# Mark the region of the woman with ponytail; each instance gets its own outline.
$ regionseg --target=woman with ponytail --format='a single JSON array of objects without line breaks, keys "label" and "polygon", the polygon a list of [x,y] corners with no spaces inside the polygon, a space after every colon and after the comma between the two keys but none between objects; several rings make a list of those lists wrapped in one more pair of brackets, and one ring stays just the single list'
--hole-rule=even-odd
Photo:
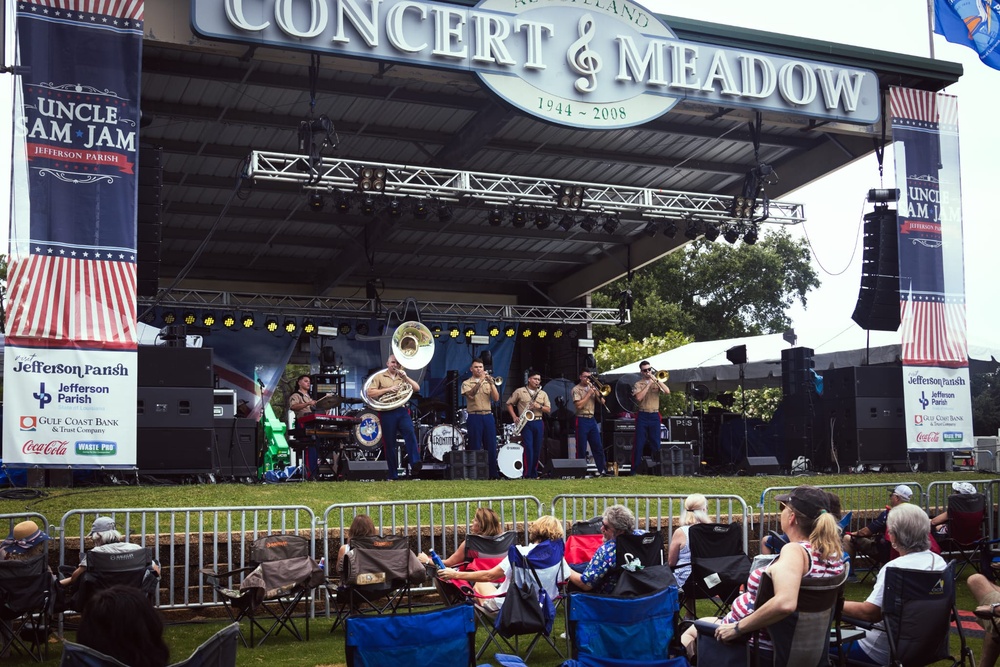
[{"label": "woman with ponytail", "polygon": [[[837,521],[831,511],[830,494],[816,487],[800,485],[787,494],[779,495],[776,499],[781,510],[781,529],[791,540],[781,548],[779,557],[766,567],[751,572],[745,592],[735,600],[729,613],[721,619],[710,618],[702,619],[719,623],[715,635],[718,640],[726,642],[768,626],[793,613],[796,609],[801,580],[805,577],[827,577],[842,574],[844,570],[841,541]],[[773,581],[774,596],[755,609],[755,603],[761,577],[765,569]],[[693,626],[681,637],[690,657],[695,653],[697,632]]]},{"label": "woman with ponytail", "polygon": [[[668,549],[668,563],[674,575],[678,588],[682,588],[690,575],[691,569],[691,555],[689,543],[689,531],[691,526],[700,523],[712,523],[707,511],[707,499],[702,493],[690,494],[685,500],[680,519],[680,527],[674,531]],[[686,599],[685,603],[689,618],[695,616],[694,599]]]}]

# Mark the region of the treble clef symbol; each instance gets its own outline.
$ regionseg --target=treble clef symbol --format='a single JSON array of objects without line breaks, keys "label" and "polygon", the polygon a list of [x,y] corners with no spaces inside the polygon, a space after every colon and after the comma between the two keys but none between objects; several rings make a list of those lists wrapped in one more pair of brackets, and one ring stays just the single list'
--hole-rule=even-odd
[{"label": "treble clef symbol", "polygon": [[574,86],[578,92],[584,93],[593,92],[597,88],[596,75],[601,69],[602,63],[601,56],[590,50],[588,45],[595,35],[596,24],[590,14],[585,14],[580,20],[578,25],[579,39],[572,43],[567,53],[567,60],[570,68],[583,76],[575,81]]}]

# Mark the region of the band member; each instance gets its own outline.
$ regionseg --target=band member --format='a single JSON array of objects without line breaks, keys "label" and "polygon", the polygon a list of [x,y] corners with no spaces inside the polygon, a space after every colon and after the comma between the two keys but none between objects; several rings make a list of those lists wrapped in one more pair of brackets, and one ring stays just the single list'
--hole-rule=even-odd
[{"label": "band member", "polygon": [[[379,413],[385,447],[385,453],[389,469],[388,479],[397,479],[398,452],[397,434],[402,436],[406,449],[411,473],[417,470],[420,462],[418,446],[413,421],[405,405]],[[388,394],[397,392],[407,383],[415,391],[419,391],[419,384],[407,375],[393,354],[387,359],[387,369],[374,377],[369,386],[368,397],[375,399],[381,398]]]},{"label": "band member", "polygon": [[[310,397],[311,379],[309,375],[303,374],[296,379],[296,391],[289,397],[288,406],[295,414],[297,430],[302,434],[298,438],[302,443],[307,440],[303,430],[299,425],[299,419],[304,416],[315,412],[315,406],[318,402]],[[318,468],[318,450],[314,444],[303,448],[304,478],[309,480],[316,479]]]},{"label": "band member", "polygon": [[488,453],[490,479],[499,479],[497,455],[496,423],[492,411],[491,401],[499,401],[499,394],[495,382],[486,372],[481,359],[475,359],[470,366],[472,377],[462,382],[461,391],[467,400],[468,419],[466,424],[469,443],[469,449],[477,451],[485,448]]},{"label": "band member", "polygon": [[644,360],[640,362],[641,379],[633,385],[633,396],[638,406],[635,436],[631,462],[631,474],[636,475],[638,461],[642,459],[646,442],[650,442],[650,453],[655,457],[658,453],[660,448],[661,428],[661,419],[659,409],[659,397],[661,393],[670,394],[669,388],[657,378],[653,374],[650,363]]},{"label": "band member", "polygon": [[605,404],[604,398],[592,383],[590,371],[585,370],[580,373],[580,383],[572,388],[572,396],[576,411],[576,436],[577,458],[585,458],[588,444],[590,445],[598,476],[606,474],[606,462],[599,428],[595,418],[595,411]]},{"label": "band member", "polygon": [[525,423],[521,433],[526,462],[525,478],[537,478],[537,469],[541,450],[544,440],[544,429],[542,417],[549,415],[551,408],[549,397],[541,388],[541,375],[533,371],[529,371],[526,387],[516,389],[507,401],[507,410],[515,424],[519,422],[522,415],[529,410],[533,413],[534,419]]}]

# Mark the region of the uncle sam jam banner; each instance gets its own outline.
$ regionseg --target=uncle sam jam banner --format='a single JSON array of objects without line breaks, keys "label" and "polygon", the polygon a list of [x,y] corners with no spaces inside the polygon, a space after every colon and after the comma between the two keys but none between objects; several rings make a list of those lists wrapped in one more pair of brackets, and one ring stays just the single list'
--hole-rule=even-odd
[{"label": "uncle sam jam banner", "polygon": [[134,467],[136,459],[136,220],[139,95],[143,5],[142,1],[92,0],[51,0],[16,3],[18,84],[15,88],[15,124],[9,288],[4,385],[5,400],[3,455],[4,464],[46,467]]},{"label": "uncle sam jam banner", "polygon": [[963,244],[957,98],[951,95],[894,87],[889,90],[896,179],[901,194],[897,211],[903,377],[907,441],[909,450],[944,451],[974,447],[966,331]]}]

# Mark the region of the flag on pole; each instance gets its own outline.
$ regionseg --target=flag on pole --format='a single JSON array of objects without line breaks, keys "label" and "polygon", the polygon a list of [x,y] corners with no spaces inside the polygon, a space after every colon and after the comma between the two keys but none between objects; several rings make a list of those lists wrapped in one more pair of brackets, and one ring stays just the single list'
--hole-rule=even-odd
[{"label": "flag on pole", "polygon": [[993,0],[934,0],[934,32],[943,36],[950,42],[974,49],[985,64],[995,69],[1000,69],[1000,4]]}]

